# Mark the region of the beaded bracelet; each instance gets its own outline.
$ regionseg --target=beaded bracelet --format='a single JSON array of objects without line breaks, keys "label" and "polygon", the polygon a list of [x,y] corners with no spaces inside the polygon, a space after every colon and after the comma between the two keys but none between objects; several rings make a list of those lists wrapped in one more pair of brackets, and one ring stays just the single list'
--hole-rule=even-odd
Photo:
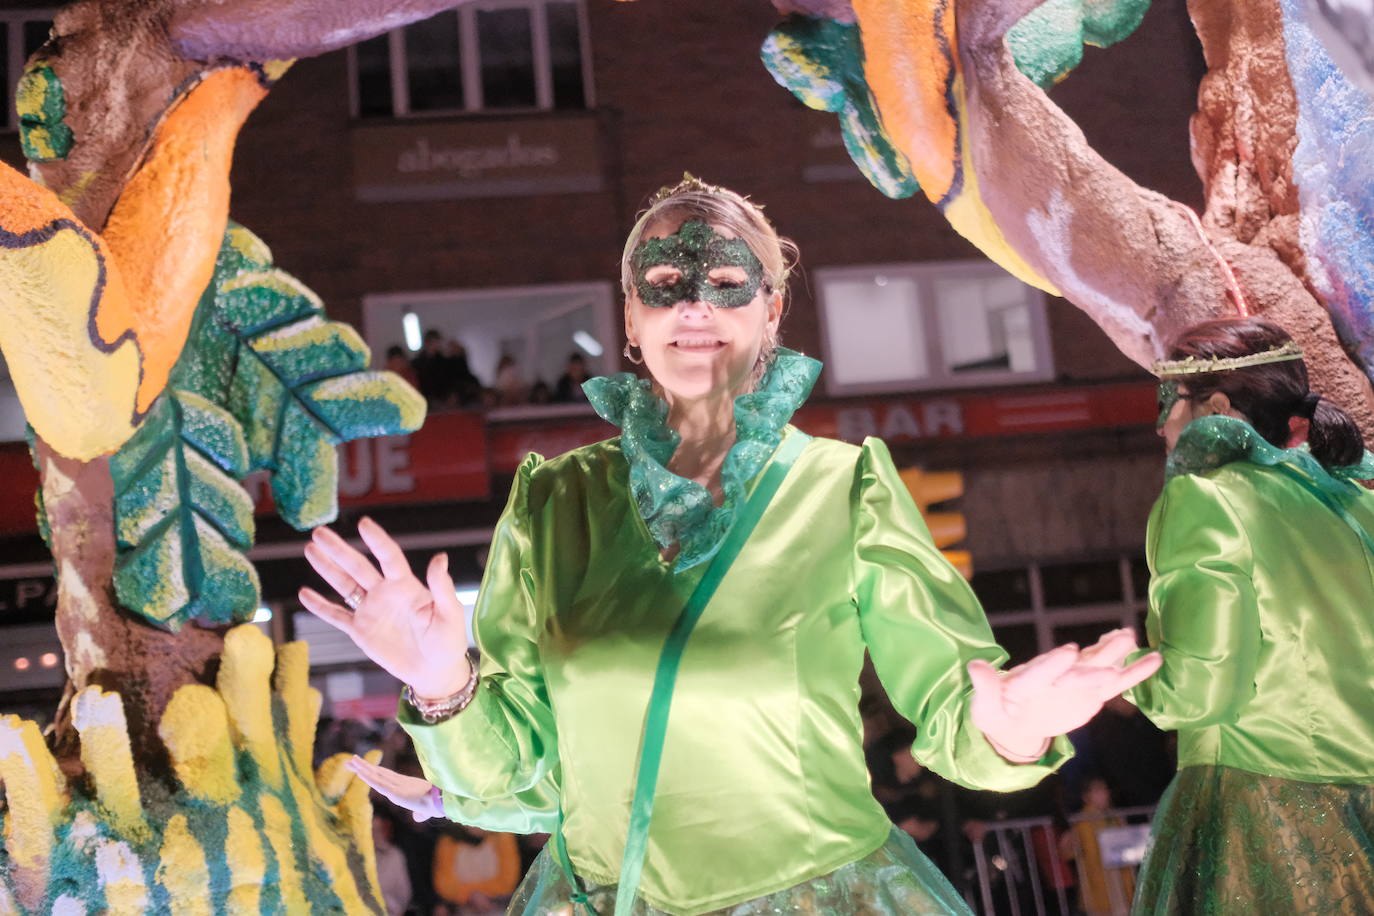
[{"label": "beaded bracelet", "polygon": [[437,724],[459,714],[469,705],[475,696],[479,682],[478,663],[469,653],[468,658],[470,673],[468,681],[458,692],[440,699],[429,699],[418,696],[410,685],[405,685],[402,692],[402,699],[415,710],[426,724]]}]

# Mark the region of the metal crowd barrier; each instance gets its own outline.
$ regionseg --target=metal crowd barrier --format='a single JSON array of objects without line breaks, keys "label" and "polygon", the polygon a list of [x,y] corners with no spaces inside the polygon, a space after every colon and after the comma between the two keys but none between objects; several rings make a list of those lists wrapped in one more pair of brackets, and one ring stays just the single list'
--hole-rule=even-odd
[{"label": "metal crowd barrier", "polygon": [[[1060,835],[1049,816],[987,822],[985,836],[972,845],[978,880],[978,909],[982,916],[1071,916],[1085,913],[1091,916],[1128,916],[1136,871],[1144,855],[1153,805],[1076,815],[1069,819],[1071,830],[1081,824],[1089,825],[1088,835],[1096,844],[1096,856],[1077,852],[1070,871],[1060,852]],[[1093,887],[1093,900],[1085,899],[1084,892]]]}]

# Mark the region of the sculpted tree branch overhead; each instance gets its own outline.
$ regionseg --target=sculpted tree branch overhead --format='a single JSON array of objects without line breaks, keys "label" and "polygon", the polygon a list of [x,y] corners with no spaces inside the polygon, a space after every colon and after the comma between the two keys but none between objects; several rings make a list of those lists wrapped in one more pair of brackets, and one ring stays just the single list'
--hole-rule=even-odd
[{"label": "sculpted tree branch overhead", "polygon": [[1374,401],[1368,375],[1374,364],[1374,244],[1369,233],[1374,196],[1366,177],[1374,166],[1374,102],[1352,86],[1312,35],[1302,0],[1191,0],[1189,7],[1209,66],[1192,126],[1194,157],[1207,197],[1200,223],[1185,207],[1133,182],[1094,151],[1075,124],[1043,92],[1078,63],[1084,43],[1105,47],[1130,35],[1144,14],[1149,0],[1086,3],[1081,0],[853,0],[849,3],[778,0],[777,8],[790,16],[764,43],[763,58],[776,79],[808,105],[839,114],[850,154],[876,187],[895,198],[923,190],[954,227],[1010,272],[1046,291],[1063,295],[1092,317],[1124,353],[1143,365],[1157,358],[1173,333],[1192,322],[1246,308],[1287,326],[1308,352],[1316,388],[1350,408],[1368,435],[1374,428]]},{"label": "sculpted tree branch overhead", "polygon": [[308,57],[338,49],[410,23],[425,19],[458,4],[463,0],[336,0],[226,0],[217,3],[204,0],[179,0],[169,22],[171,45],[182,57],[204,60],[227,58],[239,60],[263,60]]}]

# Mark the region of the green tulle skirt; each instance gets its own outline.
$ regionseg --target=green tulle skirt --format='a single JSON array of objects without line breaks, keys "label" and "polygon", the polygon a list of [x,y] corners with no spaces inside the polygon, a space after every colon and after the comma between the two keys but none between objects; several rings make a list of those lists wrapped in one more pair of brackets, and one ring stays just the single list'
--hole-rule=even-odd
[{"label": "green tulle skirt", "polygon": [[1159,803],[1150,849],[1141,867],[1133,910],[1135,916],[1174,914],[1374,914],[1374,786],[1304,783],[1218,766],[1192,766],[1181,769]]},{"label": "green tulle skirt", "polygon": [[[908,835],[894,828],[886,843],[873,853],[828,874],[772,894],[711,912],[707,916],[907,916],[971,916],[971,911],[938,869],[919,851]],[[507,916],[584,916],[586,910],[574,910],[569,902],[570,887],[548,848],[537,859],[513,897]],[[611,916],[616,904],[615,888],[590,886],[589,899],[599,916]],[[680,916],[636,900],[633,916]]]}]

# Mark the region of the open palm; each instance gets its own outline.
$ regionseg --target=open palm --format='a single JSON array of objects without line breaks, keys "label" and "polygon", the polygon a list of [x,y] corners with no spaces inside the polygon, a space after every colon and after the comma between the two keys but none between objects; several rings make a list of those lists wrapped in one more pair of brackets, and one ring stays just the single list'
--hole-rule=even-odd
[{"label": "open palm", "polygon": [[445,816],[442,807],[435,804],[434,785],[424,779],[409,776],[379,765],[371,763],[362,757],[355,755],[345,763],[346,768],[356,774],[373,789],[393,803],[411,812],[413,819],[418,822]]},{"label": "open palm", "polygon": [[1126,666],[1123,661],[1137,648],[1134,632],[1127,629],[1107,633],[1094,645],[1081,651],[1076,645],[1060,646],[1004,673],[982,660],[971,662],[968,667],[974,688],[971,712],[973,723],[1000,748],[1018,750],[1042,746],[1046,740],[1082,726],[1098,712],[1104,703],[1153,674],[1162,662],[1158,653],[1151,653]]},{"label": "open palm", "polygon": [[330,601],[311,588],[300,589],[300,602],[310,611],[347,634],[369,658],[424,697],[439,698],[458,692],[466,683],[470,673],[466,657],[467,639],[464,609],[456,596],[445,553],[431,559],[424,584],[414,575],[400,547],[378,524],[364,517],[357,529],[379,566],[327,527],[316,528],[304,552],[309,563],[345,600],[357,597],[356,611]]}]

